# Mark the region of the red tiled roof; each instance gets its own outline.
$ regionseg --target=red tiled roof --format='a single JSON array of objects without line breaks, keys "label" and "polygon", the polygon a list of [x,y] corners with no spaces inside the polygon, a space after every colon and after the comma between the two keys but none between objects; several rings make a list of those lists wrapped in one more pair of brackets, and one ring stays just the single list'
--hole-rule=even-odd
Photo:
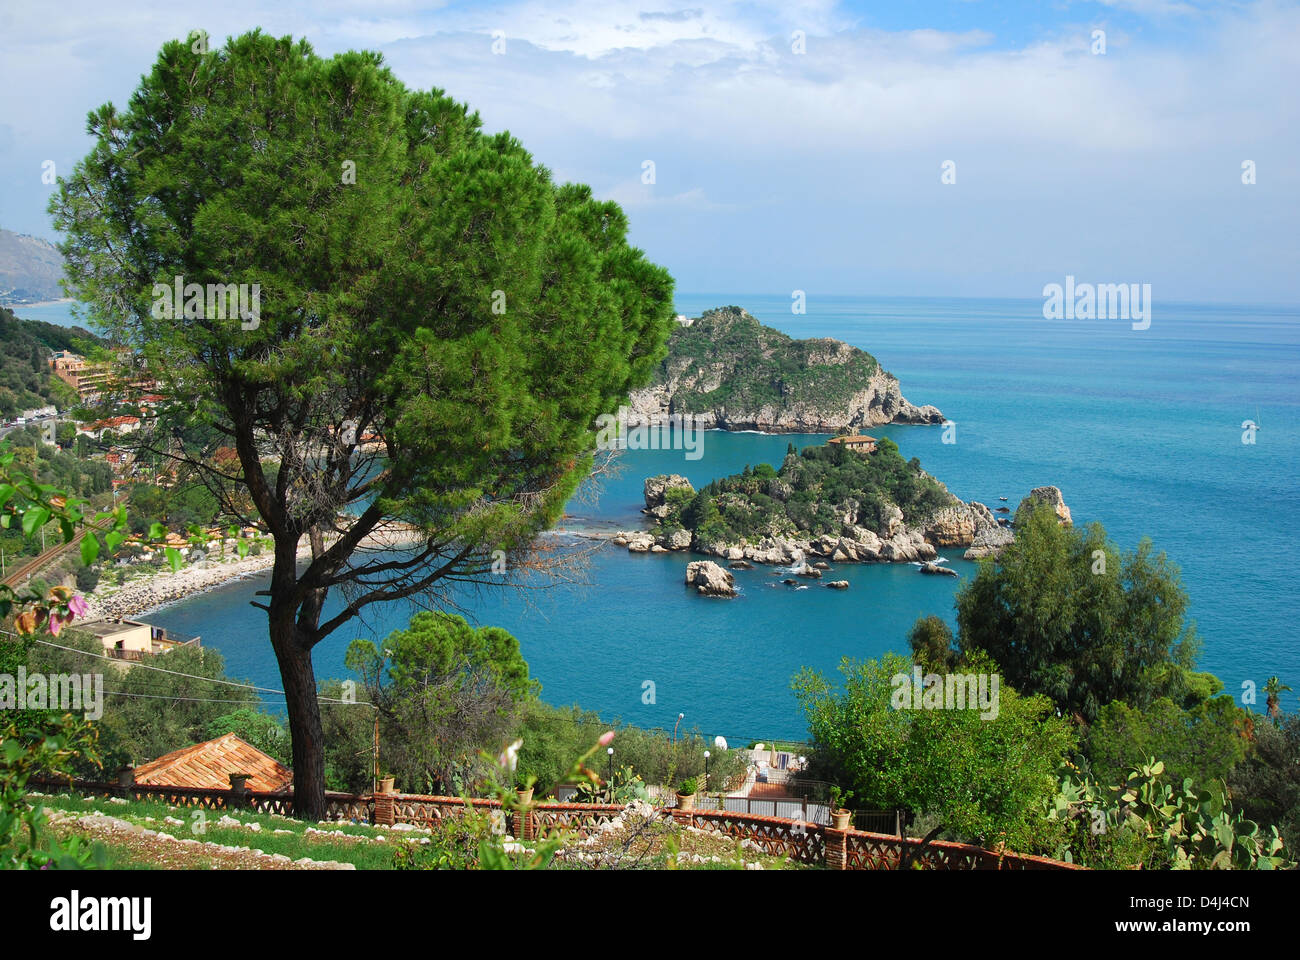
[{"label": "red tiled roof", "polygon": [[167,754],[135,769],[135,781],[142,784],[217,789],[230,789],[229,774],[251,774],[247,785],[249,790],[273,792],[285,791],[292,785],[292,771],[268,755],[247,743],[233,733]]},{"label": "red tiled roof", "polygon": [[137,417],[121,415],[96,421],[84,429],[97,430],[103,428],[113,428],[129,424],[137,424],[141,421]]}]

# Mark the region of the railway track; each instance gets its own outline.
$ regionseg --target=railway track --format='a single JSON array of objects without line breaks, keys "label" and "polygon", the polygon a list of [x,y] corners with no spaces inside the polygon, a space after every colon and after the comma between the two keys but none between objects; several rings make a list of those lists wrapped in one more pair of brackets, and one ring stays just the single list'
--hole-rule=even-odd
[{"label": "railway track", "polygon": [[82,527],[71,540],[49,548],[0,579],[0,584],[15,587],[70,549],[78,547],[90,529],[102,534],[112,528],[111,519],[89,528]]}]

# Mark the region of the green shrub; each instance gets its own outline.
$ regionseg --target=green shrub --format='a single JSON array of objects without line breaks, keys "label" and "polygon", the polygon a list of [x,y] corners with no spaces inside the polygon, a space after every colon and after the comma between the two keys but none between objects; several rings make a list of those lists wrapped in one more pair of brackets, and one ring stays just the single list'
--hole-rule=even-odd
[{"label": "green shrub", "polygon": [[[911,522],[921,522],[954,500],[943,487],[914,465],[903,461],[896,445],[886,437],[869,457],[833,444],[807,448],[799,454],[789,454],[778,472],[769,463],[708,484],[683,506],[679,517],[670,518],[693,532],[696,545],[718,542],[756,541],[766,536],[791,536],[798,532],[809,536],[840,535],[842,528],[841,515],[849,501],[859,502],[859,523],[883,534],[886,511],[895,504]],[[778,479],[790,489],[784,503],[768,494],[771,482]]]},{"label": "green shrub", "polygon": [[82,566],[77,569],[75,573],[75,577],[78,590],[84,593],[91,593],[96,587],[100,579],[100,572],[98,568],[91,566]]}]

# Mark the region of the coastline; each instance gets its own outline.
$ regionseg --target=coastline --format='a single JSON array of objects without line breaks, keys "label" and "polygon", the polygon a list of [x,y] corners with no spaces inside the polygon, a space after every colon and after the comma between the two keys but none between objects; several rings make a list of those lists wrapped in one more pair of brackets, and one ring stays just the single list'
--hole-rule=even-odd
[{"label": "coastline", "polygon": [[12,311],[23,308],[55,306],[75,302],[74,298],[59,298],[61,299],[48,300],[15,304],[2,304],[8,309]]},{"label": "coastline", "polygon": [[[102,593],[97,590],[84,596],[90,608],[85,620],[126,618],[144,616],[198,593],[204,593],[231,582],[247,578],[270,569],[274,564],[274,550],[264,549],[260,555],[241,558],[234,556],[224,559],[204,560],[189,564],[174,572],[164,569],[121,585],[112,584]],[[362,540],[361,549],[396,549],[417,541],[408,528],[376,532]],[[297,554],[299,562],[311,559],[312,551],[309,542],[299,546]]]},{"label": "coastline", "polygon": [[[40,300],[34,303],[19,303],[15,305],[18,307],[57,307],[61,303],[76,303],[72,297],[61,297],[56,300]],[[15,310],[13,304],[4,304],[11,310]]]},{"label": "coastline", "polygon": [[[85,596],[90,608],[85,620],[126,618],[146,615],[179,600],[270,569],[274,562],[274,552],[266,551],[260,556],[201,562],[187,565],[174,573],[165,569],[150,576],[133,580],[102,594],[96,591]],[[310,556],[310,545],[299,549],[299,559]]]}]

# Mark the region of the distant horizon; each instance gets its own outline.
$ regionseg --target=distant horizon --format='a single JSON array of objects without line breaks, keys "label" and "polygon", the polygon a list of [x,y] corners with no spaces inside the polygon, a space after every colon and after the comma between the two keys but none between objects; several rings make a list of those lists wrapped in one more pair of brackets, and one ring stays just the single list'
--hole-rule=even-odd
[{"label": "distant horizon", "polygon": [[[1043,297],[992,295],[928,294],[854,293],[837,292],[809,295],[806,302],[811,306],[817,300],[848,300],[853,299],[966,301],[1041,304]],[[1156,299],[1156,308],[1171,307],[1245,307],[1262,309],[1266,308],[1296,313],[1300,320],[1300,302],[1193,299]],[[716,307],[734,305],[749,310],[745,303],[735,303],[733,298],[754,297],[789,298],[789,293],[782,291],[762,291],[676,290],[673,298],[684,297],[698,298],[717,297]],[[0,302],[0,306],[16,313],[21,309],[44,308],[81,302],[70,297],[31,303],[10,303]]]},{"label": "distant horizon", "polygon": [[[869,299],[980,301],[1004,301],[1042,304],[1042,296],[973,295],[965,294],[897,294],[874,292],[808,294],[807,301],[810,305],[817,299]],[[1177,306],[1238,306],[1280,308],[1300,311],[1300,302],[1193,299],[1165,299],[1156,298],[1157,309],[1162,305]],[[708,291],[674,291],[674,297],[737,296],[790,297],[789,291],[763,291],[749,290],[742,293],[712,290]],[[719,303],[719,306],[732,305]]]}]

